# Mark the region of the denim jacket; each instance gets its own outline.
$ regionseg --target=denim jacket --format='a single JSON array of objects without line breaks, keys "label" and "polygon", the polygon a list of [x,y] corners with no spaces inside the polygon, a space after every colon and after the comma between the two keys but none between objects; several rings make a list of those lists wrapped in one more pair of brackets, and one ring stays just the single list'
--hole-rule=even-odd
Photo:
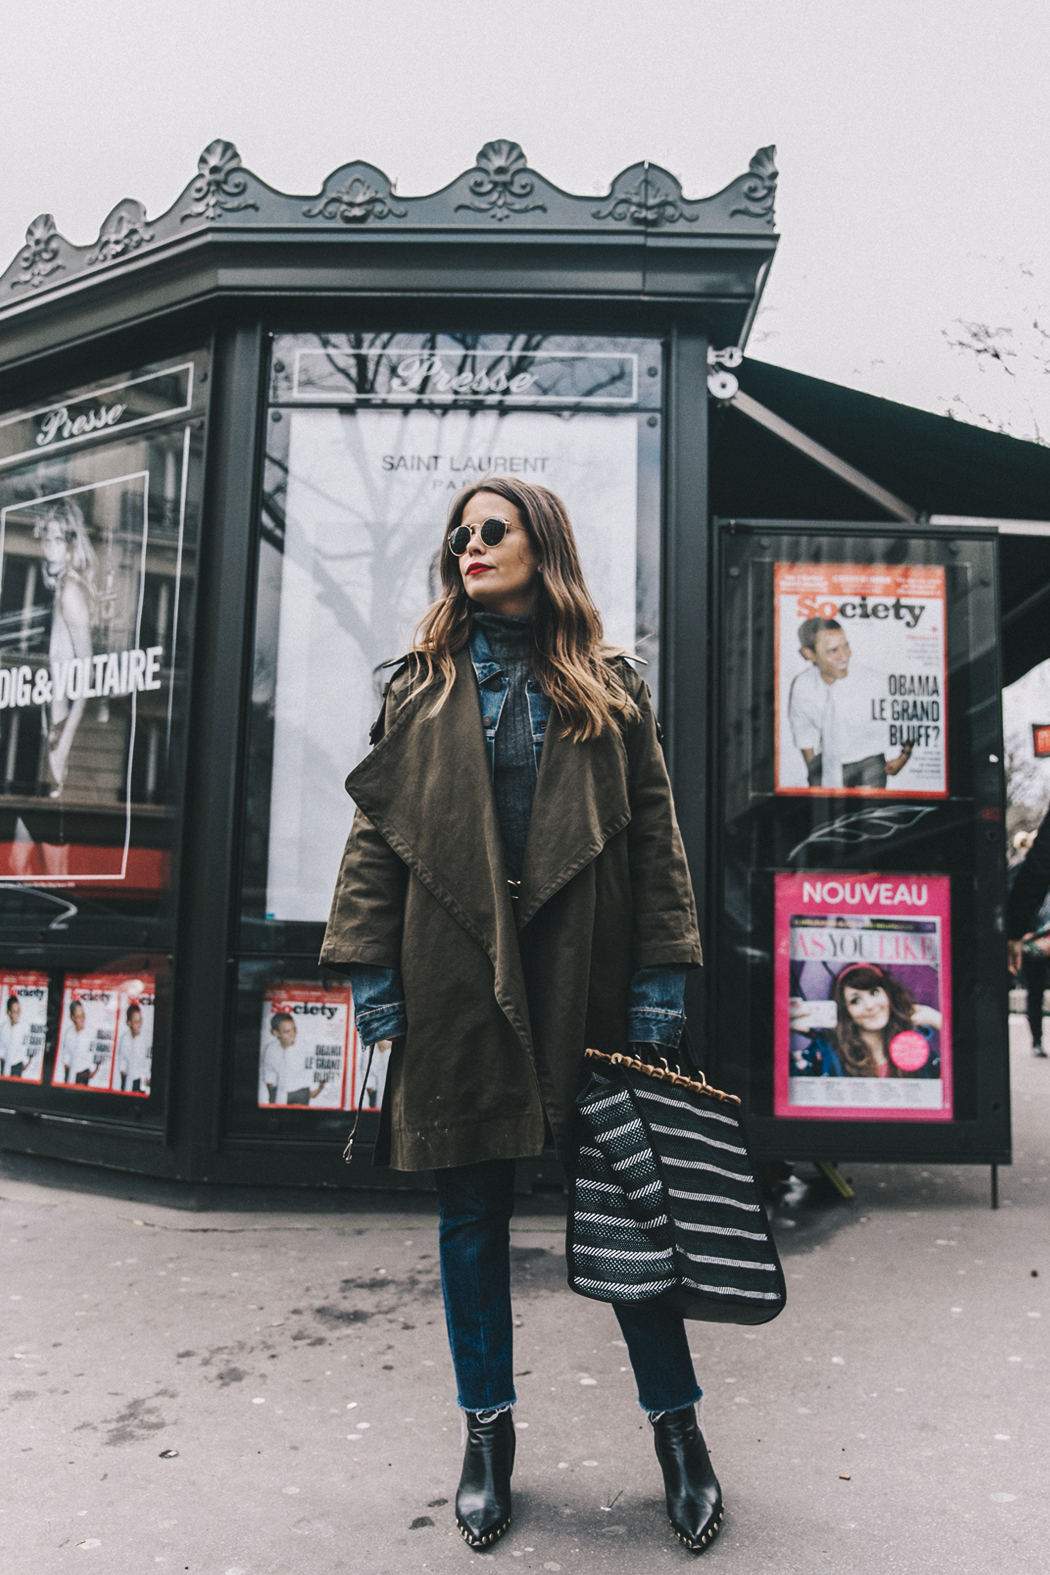
[{"label": "denim jacket", "polygon": [[[628,994],[628,1039],[633,1042],[653,1043],[672,1050],[677,1047],[684,1024],[685,967],[671,965],[637,969],[631,979]],[[351,964],[345,969],[350,979],[358,1035],[363,1044],[404,1036],[407,1027],[403,987],[398,970],[373,965]],[[477,680],[490,769],[494,768],[496,734],[509,686],[480,628],[475,629],[469,649]],[[527,682],[528,703],[538,770],[551,707],[549,699],[532,677]]]},{"label": "denim jacket", "polygon": [[[478,684],[490,770],[494,769],[496,735],[510,683],[494,658],[482,629],[478,626],[473,633],[470,646],[471,658]],[[537,773],[552,704],[534,678],[530,676],[526,685]]]}]

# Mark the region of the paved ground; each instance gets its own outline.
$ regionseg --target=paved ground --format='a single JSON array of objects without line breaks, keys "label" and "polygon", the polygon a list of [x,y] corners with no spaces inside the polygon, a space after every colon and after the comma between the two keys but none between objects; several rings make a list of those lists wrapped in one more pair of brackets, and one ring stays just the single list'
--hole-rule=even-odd
[{"label": "paved ground", "polygon": [[[384,1575],[453,1571],[674,1572],[692,1564],[667,1527],[649,1431],[637,1408],[612,1312],[567,1291],[558,1215],[538,1202],[522,1209],[515,1233],[519,1451],[515,1526],[491,1555],[471,1555],[454,1532],[451,1508],[462,1450],[442,1318],[431,1199],[358,1200],[336,1212],[188,1212],[141,1200],[149,1191],[93,1190],[83,1178],[9,1157],[0,1167],[2,1422],[5,1458],[0,1553],[4,1575],[105,1571],[107,1575]],[[760,1331],[694,1324],[692,1342],[705,1392],[705,1421],[727,1501],[727,1527],[702,1567],[728,1575],[1029,1575],[1050,1569],[1048,1350],[1050,1327],[1050,1062],[1031,1059],[1024,1021],[1015,1021],[1015,1166],[1002,1172],[1002,1210],[988,1209],[988,1170],[855,1166],[856,1204],[800,1209],[781,1233],[791,1302],[784,1316]]]}]

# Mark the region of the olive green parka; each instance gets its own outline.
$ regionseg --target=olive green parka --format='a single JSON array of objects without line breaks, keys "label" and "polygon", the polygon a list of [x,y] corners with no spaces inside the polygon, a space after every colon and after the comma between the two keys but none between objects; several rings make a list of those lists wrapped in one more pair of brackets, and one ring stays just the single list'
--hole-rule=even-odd
[{"label": "olive green parka", "polygon": [[621,676],[639,708],[641,719],[605,729],[599,738],[581,743],[563,737],[554,712],[544,740],[517,901],[509,894],[475,673],[466,647],[455,657],[456,679],[445,706],[433,717],[434,687],[413,690],[409,664],[390,682],[370,753],[345,781],[357,808],[338,878],[320,961],[338,967],[357,962],[401,970],[408,1034],[392,1053],[374,1163],[410,1171],[540,1154],[546,1115],[561,1157],[571,1152],[573,1102],[586,1077],[583,1050],[626,1051],[628,988],[634,969],[664,965],[700,966],[701,954],[692,889],[648,691],[633,669],[621,661]]}]

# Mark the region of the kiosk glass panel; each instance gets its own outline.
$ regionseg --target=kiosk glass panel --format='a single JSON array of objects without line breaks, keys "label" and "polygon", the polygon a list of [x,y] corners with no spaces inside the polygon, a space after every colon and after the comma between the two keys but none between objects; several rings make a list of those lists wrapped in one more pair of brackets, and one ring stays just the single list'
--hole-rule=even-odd
[{"label": "kiosk glass panel", "polygon": [[722,837],[718,1007],[724,1074],[747,1095],[755,1144],[781,1153],[893,1158],[927,1147],[930,1159],[1005,1123],[1005,1105],[991,1092],[1006,1061],[1001,1007],[1002,786],[994,543],[991,539],[951,540],[942,535],[767,521],[722,529]]},{"label": "kiosk glass panel", "polygon": [[11,911],[25,905],[24,887],[59,894],[74,907],[60,926],[67,932],[82,913],[155,917],[167,909],[182,768],[182,739],[195,573],[198,506],[190,488],[194,473],[194,360],[185,359],[65,395],[51,406],[0,417],[0,888],[16,889]]},{"label": "kiosk glass panel", "polygon": [[84,1115],[156,1121],[162,1107],[167,1051],[168,1001],[197,562],[207,355],[200,351],[106,378],[0,416],[0,935],[4,967],[0,980],[0,1074],[6,1099]]}]

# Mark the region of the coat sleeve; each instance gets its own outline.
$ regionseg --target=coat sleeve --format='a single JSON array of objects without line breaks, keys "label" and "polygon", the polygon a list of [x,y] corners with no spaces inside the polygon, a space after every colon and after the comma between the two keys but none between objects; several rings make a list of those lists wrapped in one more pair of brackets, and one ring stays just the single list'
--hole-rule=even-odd
[{"label": "coat sleeve", "polygon": [[319,962],[340,966],[361,962],[391,969],[400,969],[401,943],[408,872],[406,866],[361,812],[357,809],[341,863]]},{"label": "coat sleeve", "polygon": [[634,965],[637,969],[677,965],[695,968],[703,963],[691,879],[675,814],[670,785],[647,688],[631,669],[627,675],[628,687],[639,708],[640,719],[625,728],[631,820],[627,829],[634,918]]}]

